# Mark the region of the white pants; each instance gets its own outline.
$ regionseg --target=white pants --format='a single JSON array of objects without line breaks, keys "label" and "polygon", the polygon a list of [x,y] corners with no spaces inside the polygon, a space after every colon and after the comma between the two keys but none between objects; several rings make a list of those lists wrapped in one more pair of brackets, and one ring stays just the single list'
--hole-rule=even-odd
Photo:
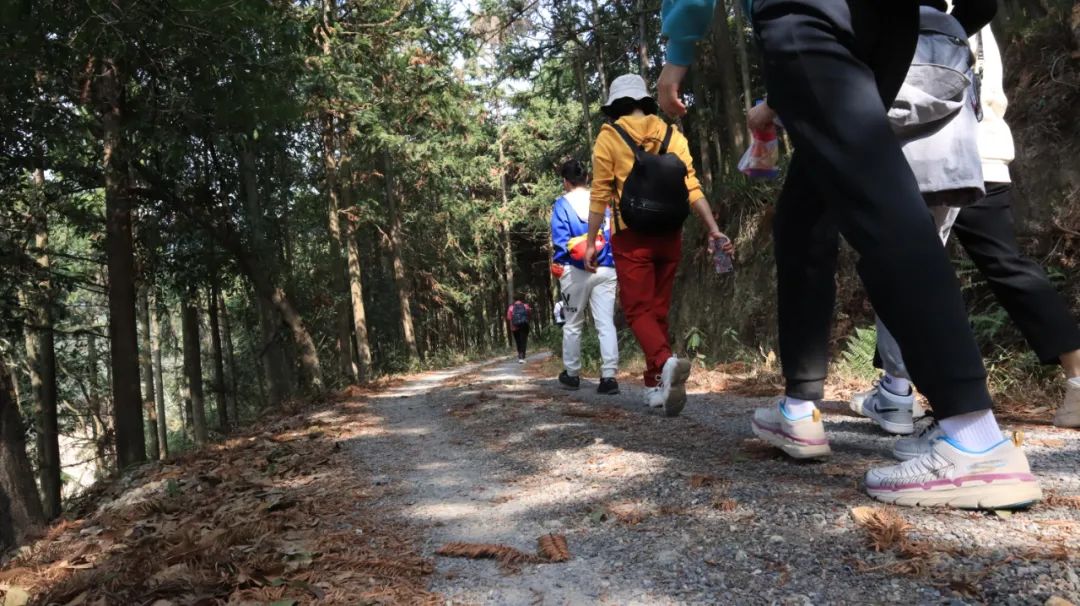
[{"label": "white pants", "polygon": [[585,305],[589,306],[598,333],[602,360],[601,377],[606,378],[616,377],[619,353],[616,330],[614,324],[614,309],[617,286],[616,271],[611,267],[600,267],[595,274],[567,265],[560,281],[565,321],[563,328],[563,360],[566,371],[572,376],[578,376],[581,368],[581,336],[585,321]]},{"label": "white pants", "polygon": [[[886,373],[893,377],[911,379],[909,375],[898,344],[880,318],[876,316],[877,338],[877,350],[882,362],[882,366]],[[952,228],[960,209],[955,207],[931,206],[930,210],[938,230],[943,245],[947,244]]]}]

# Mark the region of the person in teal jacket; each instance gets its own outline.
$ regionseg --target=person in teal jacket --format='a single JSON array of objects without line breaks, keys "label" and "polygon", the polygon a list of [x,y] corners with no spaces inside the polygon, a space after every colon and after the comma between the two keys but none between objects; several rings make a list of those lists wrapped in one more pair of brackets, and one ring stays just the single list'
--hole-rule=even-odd
[{"label": "person in teal jacket", "polygon": [[[779,351],[787,389],[776,405],[755,410],[751,425],[755,434],[796,458],[818,458],[831,452],[816,402],[823,398],[835,294],[835,276],[840,234],[859,255],[857,267],[871,303],[898,342],[916,388],[927,397],[940,420],[942,433],[930,437],[923,454],[901,464],[868,470],[865,487],[873,498],[902,505],[935,505],[996,509],[1027,505],[1043,497],[1018,439],[1004,439],[994,416],[983,363],[971,329],[957,279],[928,214],[917,183],[885,114],[900,89],[916,48],[920,4],[914,0],[754,0],[747,7],[761,54],[769,107],[778,113],[796,148],[773,221],[778,287]],[[665,0],[662,5],[663,33],[668,36],[667,59],[657,86],[660,109],[676,117],[687,113],[678,89],[694,57],[694,43],[703,37],[713,19],[713,0]],[[991,18],[996,8],[993,0],[957,0],[951,14],[962,22]]]}]

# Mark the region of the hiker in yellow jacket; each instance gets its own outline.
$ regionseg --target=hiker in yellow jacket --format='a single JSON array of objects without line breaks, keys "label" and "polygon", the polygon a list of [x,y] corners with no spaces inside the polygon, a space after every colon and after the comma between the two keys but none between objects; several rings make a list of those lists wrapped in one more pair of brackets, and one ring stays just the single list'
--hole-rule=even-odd
[{"label": "hiker in yellow jacket", "polygon": [[608,102],[602,109],[610,121],[602,127],[594,145],[590,220],[585,256],[586,270],[596,271],[595,239],[609,205],[613,210],[612,248],[620,291],[620,301],[626,318],[646,357],[647,367],[644,374],[645,402],[650,407],[663,408],[668,416],[678,415],[686,403],[685,385],[690,369],[690,361],[674,356],[669,341],[668,314],[676,271],[681,255],[681,225],[691,207],[707,227],[710,247],[720,246],[730,255],[733,251],[732,243],[719,230],[695,173],[686,138],[656,115],[657,106],[640,75],[622,75],[612,82]]}]

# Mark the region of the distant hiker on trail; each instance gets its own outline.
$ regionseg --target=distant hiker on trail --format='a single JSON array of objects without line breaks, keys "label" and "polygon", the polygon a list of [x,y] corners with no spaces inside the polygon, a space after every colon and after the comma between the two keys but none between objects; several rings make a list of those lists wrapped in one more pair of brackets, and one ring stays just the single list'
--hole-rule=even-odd
[{"label": "distant hiker on trail", "polygon": [[593,181],[584,269],[595,272],[601,260],[594,242],[610,208],[614,209],[612,248],[623,311],[645,355],[645,404],[655,408],[663,407],[667,416],[678,416],[686,403],[685,384],[690,372],[690,360],[678,358],[670,349],[668,315],[676,271],[681,255],[682,225],[692,207],[707,229],[710,251],[719,244],[729,255],[734,253],[733,245],[718,229],[695,173],[686,137],[657,116],[657,102],[648,94],[645,82],[639,75],[621,75],[611,83],[609,99],[602,109],[610,121],[602,127],[593,148]]},{"label": "distant hiker on trail", "polygon": [[[899,343],[915,386],[926,396],[940,420],[944,436],[930,444],[923,455],[901,464],[870,469],[864,478],[867,491],[873,498],[902,505],[940,505],[996,509],[1014,507],[1040,500],[1043,494],[1022,449],[1003,436],[994,416],[983,363],[971,329],[957,279],[928,214],[919,187],[885,115],[900,90],[916,47],[919,22],[918,3],[869,0],[757,0],[746,3],[760,47],[770,107],[777,111],[795,146],[786,183],[777,205],[773,225],[778,284],[779,347],[787,393],[776,405],[756,410],[751,425],[758,436],[796,458],[826,457],[831,451],[816,403],[823,398],[835,294],[835,277],[840,233],[859,255],[858,270],[872,304]],[[695,42],[704,36],[714,16],[714,0],[665,0],[662,7],[663,31],[668,37],[667,59],[658,84],[660,107],[675,117],[687,113],[678,90],[693,58]],[[957,2],[952,14],[964,23],[990,19],[997,7],[992,0]]]},{"label": "distant hiker on trail", "polygon": [[516,346],[519,364],[525,364],[526,350],[529,332],[529,324],[531,317],[532,310],[530,306],[523,301],[524,295],[518,295],[512,304],[508,307],[506,315],[506,321],[512,333],[514,341]]},{"label": "distant hiker on trail", "polygon": [[[969,40],[977,59],[976,70],[981,76],[980,99],[983,118],[978,126],[978,143],[987,197],[959,211],[950,229],[989,285],[996,298],[1017,326],[1043,364],[1060,364],[1065,373],[1065,396],[1054,417],[1054,424],[1060,427],[1080,427],[1080,329],[1068,306],[1036,262],[1022,255],[1016,237],[1011,209],[1012,186],[1009,166],[1014,157],[1014,144],[1010,129],[1004,119],[1007,103],[1003,85],[1003,67],[1000,53],[990,27],[985,26]],[[914,397],[907,380],[902,356],[894,342],[884,343],[879,336],[879,360],[885,371],[884,378],[870,390],[856,395],[851,407],[861,413],[875,406],[875,401],[899,401],[903,409]],[[933,423],[925,427],[918,438],[898,440],[893,454],[902,460],[916,456],[929,440],[942,434],[939,424]]]},{"label": "distant hiker on trail", "polygon": [[587,172],[579,161],[571,159],[562,164],[558,172],[563,180],[564,195],[558,198],[553,206],[550,224],[554,253],[552,262],[563,267],[560,279],[562,311],[564,315],[562,356],[564,369],[557,378],[563,387],[573,390],[580,388],[581,354],[581,336],[585,321],[585,307],[590,310],[598,333],[602,363],[598,393],[611,395],[620,393],[615,376],[618,368],[619,352],[614,317],[617,280],[611,248],[609,223],[610,215],[605,216],[603,230],[595,238],[594,244],[598,251],[596,269],[591,272],[585,270],[586,239],[589,225],[590,197]]}]

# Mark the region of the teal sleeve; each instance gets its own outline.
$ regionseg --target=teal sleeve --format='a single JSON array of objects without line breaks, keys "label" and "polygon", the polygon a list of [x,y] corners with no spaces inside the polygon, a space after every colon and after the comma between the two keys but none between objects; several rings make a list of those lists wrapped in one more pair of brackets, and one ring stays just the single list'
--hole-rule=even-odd
[{"label": "teal sleeve", "polygon": [[711,23],[716,0],[663,0],[661,11],[662,21],[662,33],[668,37],[666,56],[667,62],[677,65],[689,65],[693,62],[696,42],[704,37]]}]

